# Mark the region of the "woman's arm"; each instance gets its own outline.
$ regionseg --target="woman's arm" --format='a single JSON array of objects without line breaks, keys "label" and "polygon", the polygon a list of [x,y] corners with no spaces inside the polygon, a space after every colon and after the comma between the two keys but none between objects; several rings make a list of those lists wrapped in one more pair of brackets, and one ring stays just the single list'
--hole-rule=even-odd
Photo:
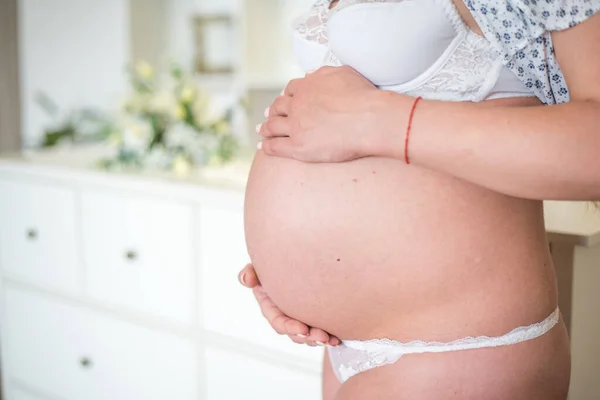
[{"label": "woman's arm", "polygon": [[[414,164],[446,173],[505,194],[532,199],[600,200],[600,13],[577,26],[552,34],[557,56],[570,90],[571,104],[530,107],[483,107],[479,104],[423,101],[417,106],[410,138],[409,153]],[[404,159],[404,138],[408,112],[414,100],[404,95],[376,90],[368,81],[349,67],[323,69],[302,79],[290,82],[283,96],[279,97],[270,108],[268,121],[257,129],[265,138],[262,147],[267,154],[294,158],[308,162],[341,162],[367,156],[384,156]]]},{"label": "woman's arm", "polygon": [[[557,57],[567,81],[571,96],[571,102],[563,105],[528,107],[479,107],[475,104],[438,102],[421,102],[416,111],[410,138],[409,153],[414,164],[444,172],[499,192],[524,198],[568,200],[600,200],[600,13],[578,26],[552,34]],[[381,149],[389,148],[383,139]]]}]

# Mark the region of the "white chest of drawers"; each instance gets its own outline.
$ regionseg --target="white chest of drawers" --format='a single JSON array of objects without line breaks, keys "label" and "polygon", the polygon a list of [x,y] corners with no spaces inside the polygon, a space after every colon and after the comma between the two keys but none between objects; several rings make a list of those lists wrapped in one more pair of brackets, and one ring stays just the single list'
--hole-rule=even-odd
[{"label": "white chest of drawers", "polygon": [[82,166],[71,153],[0,159],[0,287],[3,393],[5,400],[173,400],[314,399],[320,398],[320,350],[296,345],[270,331],[249,291],[239,286],[236,274],[248,260],[243,233],[243,172],[237,181],[227,175],[190,179],[180,182],[158,177],[106,174]]},{"label": "white chest of drawers", "polygon": [[[248,167],[206,171],[205,175],[178,182],[161,176],[105,174],[88,167],[96,155],[81,151],[0,158],[0,330],[4,400],[280,400],[320,399],[320,350],[292,344],[287,338],[276,335],[264,320],[250,292],[237,282],[237,273],[248,260],[243,232],[243,190]],[[600,366],[600,320],[596,311],[600,302],[600,214],[582,203],[546,203],[546,220],[559,286],[559,303],[571,334],[573,367],[571,400],[600,399],[598,373]]]}]

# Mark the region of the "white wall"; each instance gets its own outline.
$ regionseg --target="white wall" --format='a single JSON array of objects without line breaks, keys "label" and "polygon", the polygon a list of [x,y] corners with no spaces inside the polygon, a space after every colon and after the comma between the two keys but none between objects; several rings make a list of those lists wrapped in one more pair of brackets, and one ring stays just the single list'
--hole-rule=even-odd
[{"label": "white wall", "polygon": [[166,17],[167,33],[167,47],[165,56],[170,57],[180,63],[186,68],[192,68],[194,61],[194,36],[192,18],[196,8],[195,0],[169,0],[167,7]]},{"label": "white wall", "polygon": [[[244,21],[245,29],[239,37],[245,49],[240,56],[244,75],[259,88],[272,86],[278,91],[290,77],[301,74],[291,51],[291,21],[293,17],[306,11],[315,0],[19,0],[20,68],[23,142],[26,147],[36,144],[50,120],[34,99],[40,90],[55,100],[63,111],[85,106],[109,110],[116,108],[127,89],[125,67],[131,58],[143,58],[155,64],[171,59],[179,62],[187,68],[192,68],[194,59],[194,38],[192,19],[197,12],[206,14],[234,12]],[[222,102],[230,102],[235,97],[228,87],[218,84],[215,92],[228,91]],[[210,82],[204,79],[201,83],[211,90]]]},{"label": "white wall", "polygon": [[292,39],[293,23],[296,19],[309,10],[315,0],[246,0],[246,14],[247,20],[245,36],[247,41],[245,50],[244,71],[251,82],[256,83],[272,81],[284,84],[292,77],[303,75],[293,52]]},{"label": "white wall", "polygon": [[130,0],[130,43],[131,44],[130,55],[132,61],[144,60],[155,66],[163,65],[165,56],[168,37],[168,28],[166,22],[170,0]]},{"label": "white wall", "polygon": [[166,14],[167,36],[168,34],[166,53],[191,68],[194,60],[194,39],[192,19],[195,14],[208,14],[232,13],[244,21],[239,35],[242,73],[251,81],[279,81],[284,82],[292,76],[296,76],[301,73],[292,52],[292,20],[309,10],[315,0],[169,0]]},{"label": "white wall", "polygon": [[124,68],[129,60],[129,13],[128,0],[19,0],[20,57],[22,105],[22,125],[24,145],[29,147],[38,141],[44,127],[49,121],[45,114],[35,103],[36,92],[43,91],[56,101],[63,110],[86,105],[106,109],[115,108],[125,88]]}]

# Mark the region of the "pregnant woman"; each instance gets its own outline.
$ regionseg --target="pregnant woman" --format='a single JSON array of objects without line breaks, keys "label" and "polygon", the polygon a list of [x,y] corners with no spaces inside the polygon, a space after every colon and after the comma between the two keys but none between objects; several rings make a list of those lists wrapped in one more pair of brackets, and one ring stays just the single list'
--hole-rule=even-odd
[{"label": "pregnant woman", "polygon": [[555,276],[545,235],[542,199],[600,200],[600,23],[600,0],[454,0],[346,0],[334,1],[320,0],[298,25],[295,36],[298,59],[307,71],[318,70],[302,79],[292,81],[267,111],[267,121],[257,129],[264,138],[256,155],[247,186],[245,220],[247,244],[252,263],[240,275],[241,282],[253,289],[272,327],[299,343],[329,345],[324,365],[324,396],[326,400],[381,399],[566,400],[569,385],[570,355],[565,326],[559,312]]}]

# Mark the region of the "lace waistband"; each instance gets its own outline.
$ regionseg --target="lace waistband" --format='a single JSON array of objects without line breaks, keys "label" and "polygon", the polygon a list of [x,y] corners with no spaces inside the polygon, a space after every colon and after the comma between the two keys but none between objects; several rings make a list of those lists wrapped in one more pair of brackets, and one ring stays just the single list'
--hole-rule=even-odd
[{"label": "lace waistband", "polygon": [[485,347],[491,347],[514,344],[535,338],[542,335],[547,332],[558,323],[560,315],[558,307],[554,312],[543,321],[530,325],[516,328],[504,335],[492,337],[487,336],[467,337],[450,342],[424,341],[416,340],[408,342],[401,342],[388,339],[377,339],[365,341],[343,341],[344,345],[352,349],[377,352],[382,350],[389,351],[393,349],[401,354],[405,354],[429,352],[442,352],[456,350],[461,350]]},{"label": "lace waistband", "polygon": [[527,326],[519,327],[504,335],[492,337],[487,336],[467,337],[450,342],[424,341],[417,340],[404,343],[388,339],[378,339],[363,341],[348,340],[337,346],[328,348],[331,364],[335,374],[342,383],[359,373],[384,365],[394,363],[405,354],[434,353],[511,345],[536,338],[548,332],[559,322],[560,312],[558,308],[543,321]]}]

